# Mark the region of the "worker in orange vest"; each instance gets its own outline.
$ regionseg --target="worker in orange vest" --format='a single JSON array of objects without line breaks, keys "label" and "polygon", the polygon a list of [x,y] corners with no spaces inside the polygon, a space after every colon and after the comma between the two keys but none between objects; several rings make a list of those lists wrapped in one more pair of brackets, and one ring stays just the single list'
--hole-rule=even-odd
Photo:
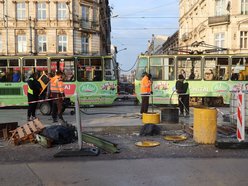
[{"label": "worker in orange vest", "polygon": [[62,114],[62,109],[63,101],[65,96],[64,91],[64,84],[62,80],[62,73],[61,71],[57,71],[55,76],[51,79],[50,83],[50,87],[51,97],[54,99],[52,105],[52,114],[53,122],[57,122],[58,116],[64,123],[64,120]]},{"label": "worker in orange vest", "polygon": [[147,72],[143,72],[142,76],[143,76],[142,80],[141,81],[141,90],[140,88],[141,96],[142,100],[140,113],[143,114],[143,113],[147,113],[148,111],[149,101],[149,97],[152,92],[151,89],[152,83],[151,78],[151,74],[150,76]]}]

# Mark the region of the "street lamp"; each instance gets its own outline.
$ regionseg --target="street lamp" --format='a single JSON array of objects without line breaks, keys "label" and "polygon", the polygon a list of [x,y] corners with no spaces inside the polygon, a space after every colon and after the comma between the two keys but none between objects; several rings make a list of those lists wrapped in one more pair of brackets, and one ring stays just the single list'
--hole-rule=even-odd
[{"label": "street lamp", "polygon": [[117,51],[116,49],[116,53],[121,52],[119,51],[127,50],[127,48],[124,48]]}]

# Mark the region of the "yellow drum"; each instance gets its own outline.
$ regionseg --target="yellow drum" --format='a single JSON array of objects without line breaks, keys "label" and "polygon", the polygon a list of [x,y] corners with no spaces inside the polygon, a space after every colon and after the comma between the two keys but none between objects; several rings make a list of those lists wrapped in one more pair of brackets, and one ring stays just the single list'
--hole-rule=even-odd
[{"label": "yellow drum", "polygon": [[160,122],[160,114],[158,113],[143,113],[142,118],[143,125],[144,124],[159,124]]},{"label": "yellow drum", "polygon": [[194,120],[193,133],[194,139],[197,143],[208,144],[214,144],[216,140],[217,130],[217,110],[214,108],[194,108]]}]

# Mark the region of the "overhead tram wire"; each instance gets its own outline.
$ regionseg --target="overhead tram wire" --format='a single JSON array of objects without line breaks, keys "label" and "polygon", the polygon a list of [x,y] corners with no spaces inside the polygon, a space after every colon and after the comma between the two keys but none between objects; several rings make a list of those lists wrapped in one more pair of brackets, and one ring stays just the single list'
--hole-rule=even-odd
[{"label": "overhead tram wire", "polygon": [[138,58],[137,58],[134,64],[130,69],[126,70],[124,70],[119,67],[119,71],[120,70],[124,72],[128,72],[132,70],[136,65],[138,60]]},{"label": "overhead tram wire", "polygon": [[[143,14],[143,12],[152,10],[157,9],[163,7],[168,7],[166,6],[170,5],[170,3],[166,2],[168,3],[164,4],[158,6],[145,9],[141,10],[128,14],[125,15],[131,15],[136,14],[142,12]],[[171,4],[173,4],[175,3],[175,0],[172,0]]]},{"label": "overhead tram wire", "polygon": [[140,28],[136,27],[138,28],[116,28],[111,30],[144,30],[159,29],[179,29],[175,27],[176,28],[170,28],[166,27],[168,28],[164,27],[148,27]]},{"label": "overhead tram wire", "polygon": [[114,18],[121,19],[146,19],[150,18],[148,19],[152,18],[151,19],[155,18],[156,19],[161,18],[165,18],[172,19],[173,17],[173,19],[177,18],[178,20],[179,16],[117,16]]},{"label": "overhead tram wire", "polygon": [[[111,18],[120,19],[177,19],[175,18],[179,19],[181,17],[177,16],[121,16],[117,15],[114,17]],[[209,17],[205,16],[204,17],[200,16],[186,16],[183,18],[201,18],[199,19],[206,18],[206,19]]]}]

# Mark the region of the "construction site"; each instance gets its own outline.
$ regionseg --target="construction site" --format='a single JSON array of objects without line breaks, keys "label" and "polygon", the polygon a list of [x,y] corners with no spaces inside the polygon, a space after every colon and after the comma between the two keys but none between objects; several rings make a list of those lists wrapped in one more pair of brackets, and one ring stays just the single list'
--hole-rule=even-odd
[{"label": "construction site", "polygon": [[[117,101],[115,105],[107,107],[96,107],[80,108],[81,127],[82,139],[82,144],[79,144],[77,135],[70,141],[63,141],[54,143],[47,138],[41,143],[42,131],[46,128],[63,125],[63,123],[52,123],[52,116],[43,115],[38,112],[38,119],[27,123],[26,120],[26,109],[2,109],[0,114],[1,120],[1,149],[0,162],[17,161],[17,162],[36,161],[44,161],[56,159],[56,154],[65,149],[77,152],[75,153],[61,155],[62,159],[67,157],[80,158],[80,160],[87,160],[93,157],[95,159],[112,159],[168,157],[235,157],[240,157],[244,158],[248,157],[247,145],[246,140],[238,141],[237,136],[237,127],[236,120],[230,116],[231,111],[231,107],[209,108],[205,107],[201,108],[190,108],[190,117],[177,117],[169,113],[178,108],[150,106],[151,113],[159,113],[160,117],[158,121],[153,116],[146,121],[147,117],[142,119],[139,113],[140,105],[134,105],[133,100]],[[66,125],[73,127],[77,131],[76,127],[77,121],[76,114],[72,115],[76,108],[67,108],[64,113],[64,117],[67,122]],[[91,154],[78,154],[78,151],[90,148],[97,149],[97,153]],[[204,112],[202,117],[194,114],[200,114],[199,110]],[[144,128],[144,126],[157,126],[157,128]],[[199,122],[201,126],[196,126]]]}]

